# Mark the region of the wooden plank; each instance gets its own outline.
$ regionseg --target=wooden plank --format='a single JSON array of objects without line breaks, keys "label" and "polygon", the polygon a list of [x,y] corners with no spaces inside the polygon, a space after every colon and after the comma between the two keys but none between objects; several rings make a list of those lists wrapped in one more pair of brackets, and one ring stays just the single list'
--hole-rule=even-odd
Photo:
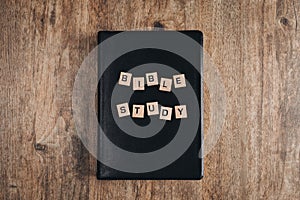
[{"label": "wooden plank", "polygon": [[[177,199],[299,199],[300,133],[300,71],[300,37],[299,28],[300,2],[275,0],[217,1],[200,0],[188,1],[100,1],[96,2],[87,0],[70,2],[52,0],[42,1],[16,1],[2,0],[0,8],[0,140],[1,144],[0,153],[0,199]],[[97,181],[95,175],[95,160],[87,151],[77,136],[72,116],[71,97],[75,76],[83,59],[97,44],[96,34],[100,30],[119,30],[138,29],[152,26],[156,24],[167,29],[188,30],[194,29],[203,31],[205,50],[211,57],[222,77],[227,95],[227,115],[222,134],[216,146],[205,159],[205,175],[202,181]],[[205,85],[205,130],[214,125],[208,123],[211,121],[209,91]],[[209,81],[211,77],[204,73],[204,80]]]}]

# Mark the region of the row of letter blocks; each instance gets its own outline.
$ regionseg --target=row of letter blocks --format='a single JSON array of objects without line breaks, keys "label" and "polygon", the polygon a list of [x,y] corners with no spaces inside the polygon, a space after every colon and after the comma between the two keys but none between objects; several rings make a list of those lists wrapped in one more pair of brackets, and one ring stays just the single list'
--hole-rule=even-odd
[{"label": "row of letter blocks", "polygon": [[[158,76],[157,72],[154,72],[150,73],[146,73],[146,80],[147,86],[154,86],[159,84],[160,85],[159,90],[163,91],[170,92],[172,87],[172,83],[174,80],[174,88],[179,88],[186,87],[185,75],[183,74],[175,75],[173,76],[173,80],[170,78],[165,78],[161,77],[160,82],[160,84],[158,80]],[[119,81],[119,85],[130,86],[131,84],[131,77],[132,79],[133,85],[133,90],[145,90],[145,81],[144,77],[132,77],[132,73],[122,72],[120,74]]]},{"label": "row of letter blocks", "polygon": [[[147,113],[148,116],[157,115],[159,115],[159,118],[163,120],[171,120],[172,114],[172,107],[168,107],[162,106],[160,108],[160,112],[159,109],[158,102],[148,102],[150,103],[146,103],[146,107]],[[132,111],[132,117],[135,118],[144,118],[144,114],[145,106],[143,105],[139,105],[133,104]],[[186,105],[177,105],[179,106],[174,106],[175,113],[175,117],[176,119],[187,118],[187,112]],[[119,117],[121,117],[130,116],[130,112],[129,105],[128,103],[121,103],[123,104],[118,104],[117,107]]]}]

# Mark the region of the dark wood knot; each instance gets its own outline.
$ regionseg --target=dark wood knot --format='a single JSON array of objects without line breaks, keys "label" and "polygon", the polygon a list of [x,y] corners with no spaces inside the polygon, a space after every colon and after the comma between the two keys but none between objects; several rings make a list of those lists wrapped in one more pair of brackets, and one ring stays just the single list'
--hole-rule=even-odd
[{"label": "dark wood knot", "polygon": [[280,22],[282,24],[285,26],[288,26],[289,24],[289,20],[285,17],[281,17]]},{"label": "dark wood knot", "polygon": [[153,24],[154,27],[157,28],[164,28],[164,25],[158,21],[155,21]]},{"label": "dark wood knot", "polygon": [[45,145],[39,144],[41,143],[36,143],[34,146],[35,150],[45,152],[47,150],[47,146]]}]

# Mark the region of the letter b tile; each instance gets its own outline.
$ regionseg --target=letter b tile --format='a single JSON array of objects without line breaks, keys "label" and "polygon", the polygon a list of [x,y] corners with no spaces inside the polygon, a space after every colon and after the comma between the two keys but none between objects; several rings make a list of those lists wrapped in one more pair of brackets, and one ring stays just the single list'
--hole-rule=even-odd
[{"label": "letter b tile", "polygon": [[158,85],[158,76],[157,72],[154,72],[150,73],[146,73],[146,76],[147,86],[151,86]]},{"label": "letter b tile", "polygon": [[130,73],[122,72],[120,73],[119,82],[118,80],[119,85],[130,86],[132,74]]}]

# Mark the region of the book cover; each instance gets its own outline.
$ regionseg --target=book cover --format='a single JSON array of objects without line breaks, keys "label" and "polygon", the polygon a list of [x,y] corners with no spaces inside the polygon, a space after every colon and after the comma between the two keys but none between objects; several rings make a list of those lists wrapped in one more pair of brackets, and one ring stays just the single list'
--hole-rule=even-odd
[{"label": "book cover", "polygon": [[203,177],[203,162],[201,150],[201,145],[203,141],[203,88],[201,76],[203,65],[203,34],[199,31],[99,31],[98,36],[98,74],[99,78],[98,89],[98,118],[99,122],[97,168],[97,178],[101,180],[136,179],[149,179],[198,180]]}]

